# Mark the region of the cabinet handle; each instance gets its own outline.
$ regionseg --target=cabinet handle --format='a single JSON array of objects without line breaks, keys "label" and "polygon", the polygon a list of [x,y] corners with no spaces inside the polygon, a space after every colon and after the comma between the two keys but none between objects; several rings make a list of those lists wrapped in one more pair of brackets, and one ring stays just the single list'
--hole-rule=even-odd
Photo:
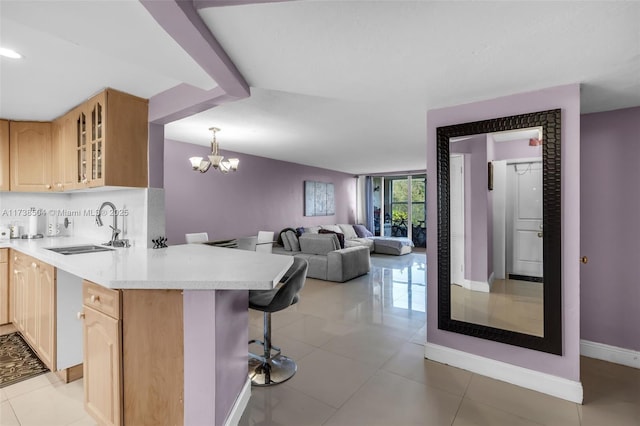
[{"label": "cabinet handle", "polygon": [[17,270],[15,270],[13,271],[14,275],[16,275],[20,272]]},{"label": "cabinet handle", "polygon": [[93,303],[99,303],[100,301],[100,300],[99,296],[95,295],[91,295],[90,297],[90,301]]},{"label": "cabinet handle", "polygon": [[57,183],[56,186],[57,188],[61,189],[63,188],[63,184],[61,183]]},{"label": "cabinet handle", "polygon": [[82,320],[86,317],[85,316],[84,312],[78,312],[77,315],[76,314],[78,320]]},{"label": "cabinet handle", "polygon": [[50,184],[46,184],[48,185],[45,185],[46,190],[47,189],[51,189],[52,186]]},{"label": "cabinet handle", "polygon": [[32,268],[38,268],[38,264],[34,262],[31,264]]},{"label": "cabinet handle", "polygon": [[18,256],[14,256],[14,261],[18,261]]}]

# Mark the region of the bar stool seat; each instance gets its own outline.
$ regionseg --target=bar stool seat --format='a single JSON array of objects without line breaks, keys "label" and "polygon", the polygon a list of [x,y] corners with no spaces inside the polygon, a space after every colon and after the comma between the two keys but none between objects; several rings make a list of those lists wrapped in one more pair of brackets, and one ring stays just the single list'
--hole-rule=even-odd
[{"label": "bar stool seat", "polygon": [[269,386],[281,383],[293,377],[298,368],[295,361],[281,354],[281,348],[271,345],[271,313],[283,310],[299,301],[298,294],[304,285],[308,267],[307,260],[300,258],[294,258],[294,262],[281,281],[282,285],[270,290],[249,290],[249,308],[264,312],[264,330],[263,341],[255,339],[249,341],[249,344],[259,344],[265,349],[261,355],[249,352],[249,376],[254,386]]}]

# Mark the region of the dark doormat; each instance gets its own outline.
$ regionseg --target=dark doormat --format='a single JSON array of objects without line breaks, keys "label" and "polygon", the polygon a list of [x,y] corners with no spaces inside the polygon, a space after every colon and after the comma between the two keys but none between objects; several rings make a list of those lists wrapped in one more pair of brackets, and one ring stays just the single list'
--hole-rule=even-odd
[{"label": "dark doormat", "polygon": [[28,345],[17,332],[0,336],[0,388],[2,388],[33,377],[48,371],[48,368],[41,362]]}]

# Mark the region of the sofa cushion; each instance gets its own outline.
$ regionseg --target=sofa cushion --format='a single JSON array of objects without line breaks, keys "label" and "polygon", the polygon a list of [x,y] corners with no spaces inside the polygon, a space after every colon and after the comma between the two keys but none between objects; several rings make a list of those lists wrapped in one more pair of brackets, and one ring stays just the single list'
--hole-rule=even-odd
[{"label": "sofa cushion", "polygon": [[353,225],[354,230],[359,238],[361,238],[372,237],[373,235],[364,225],[356,224],[357,225]]},{"label": "sofa cushion", "polygon": [[290,230],[286,232],[286,238],[288,241],[292,251],[298,251],[300,250],[300,246],[297,235],[294,231]]},{"label": "sofa cushion", "polygon": [[375,245],[375,252],[381,254],[404,255],[412,252],[412,248],[414,244],[411,239],[404,237],[374,237],[370,239],[373,240]]},{"label": "sofa cushion", "polygon": [[368,251],[373,251],[374,249],[374,242],[372,239],[366,238],[356,238],[349,240],[345,240],[345,248],[352,247],[362,246],[366,247],[370,250]]},{"label": "sofa cushion", "polygon": [[308,254],[312,254],[325,255],[332,251],[340,249],[338,238],[336,234],[317,234],[305,233],[300,236],[299,240],[302,252]]},{"label": "sofa cushion", "polygon": [[349,240],[351,239],[358,238],[358,236],[353,227],[351,224],[339,224],[338,226],[340,227],[345,237],[345,240]]},{"label": "sofa cushion", "polygon": [[337,236],[339,243],[339,248],[341,249],[345,247],[345,239],[344,234],[340,232],[336,232],[332,230],[324,229],[320,229],[318,233],[321,234],[334,234]]},{"label": "sofa cushion", "polygon": [[292,251],[292,248],[290,243],[286,234],[286,232],[281,232],[280,236],[284,247],[286,251]]},{"label": "sofa cushion", "polygon": [[327,230],[332,231],[338,233],[343,233],[342,229],[337,225],[322,225],[321,228]]}]

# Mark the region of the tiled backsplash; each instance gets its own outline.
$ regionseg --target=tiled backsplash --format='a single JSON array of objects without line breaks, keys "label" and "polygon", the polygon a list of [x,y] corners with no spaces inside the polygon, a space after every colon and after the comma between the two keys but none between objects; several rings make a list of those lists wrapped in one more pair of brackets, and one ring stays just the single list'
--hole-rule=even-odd
[{"label": "tiled backsplash", "polygon": [[[6,192],[0,193],[0,226],[9,226],[16,223],[22,226],[22,233],[26,233],[29,227],[29,209],[35,207],[38,211],[38,232],[50,238],[68,235],[86,238],[97,243],[107,242],[111,238],[112,210],[107,207],[103,210],[103,227],[96,226],[96,213],[103,202],[109,201],[115,205],[118,215],[118,228],[122,230],[120,237],[128,239],[132,245],[152,247],[151,239],[163,235],[165,231],[164,208],[164,193],[162,189],[142,188],[110,189],[65,193],[24,193]],[[66,217],[71,223],[66,229],[63,224]]]}]

